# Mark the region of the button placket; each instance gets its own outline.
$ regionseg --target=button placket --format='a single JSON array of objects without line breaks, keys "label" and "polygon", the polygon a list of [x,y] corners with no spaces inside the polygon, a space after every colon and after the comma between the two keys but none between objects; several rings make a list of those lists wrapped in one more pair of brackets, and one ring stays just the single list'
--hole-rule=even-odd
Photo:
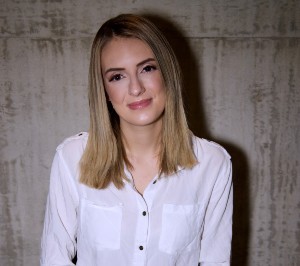
[{"label": "button placket", "polygon": [[139,194],[136,195],[137,203],[137,208],[139,213],[137,217],[136,233],[136,237],[135,241],[136,245],[136,251],[134,257],[134,261],[137,262],[137,265],[144,265],[145,259],[146,259],[147,239],[148,237],[149,225],[148,208],[147,203],[143,197]]}]

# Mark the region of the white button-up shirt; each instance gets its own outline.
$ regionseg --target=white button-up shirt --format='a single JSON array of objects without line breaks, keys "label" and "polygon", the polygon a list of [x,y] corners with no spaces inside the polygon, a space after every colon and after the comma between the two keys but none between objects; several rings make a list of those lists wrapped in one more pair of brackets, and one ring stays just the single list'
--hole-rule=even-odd
[{"label": "white button-up shirt", "polygon": [[[167,177],[155,178],[147,187],[142,196],[137,192],[132,182],[125,182],[124,188],[119,190],[111,183],[107,189],[93,189],[79,182],[79,161],[83,153],[88,137],[88,133],[81,133],[65,140],[58,148],[52,166],[42,242],[41,265],[73,265],[71,261],[77,251],[77,265],[82,266],[144,266],[195,266],[199,265],[212,266],[230,265],[230,257],[232,229],[232,196],[231,163],[229,154],[219,145],[197,137],[193,137],[194,149],[198,162],[192,169],[180,169],[174,174]],[[125,170],[128,178],[132,180],[129,172]]]}]

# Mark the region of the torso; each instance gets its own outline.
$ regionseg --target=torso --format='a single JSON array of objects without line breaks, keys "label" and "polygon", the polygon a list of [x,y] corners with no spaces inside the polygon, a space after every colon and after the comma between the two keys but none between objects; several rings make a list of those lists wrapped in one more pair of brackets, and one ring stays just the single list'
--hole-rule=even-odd
[{"label": "torso", "polygon": [[[202,241],[204,232],[209,237],[218,221],[214,216],[222,213],[222,223],[226,226],[220,230],[225,233],[218,240],[214,250],[220,260],[226,261],[230,255],[230,247],[231,231],[227,225],[231,223],[232,209],[230,191],[230,157],[222,147],[202,139],[193,138],[194,151],[199,163],[191,169],[179,168],[174,174],[150,181],[156,175],[158,170],[152,160],[144,160],[134,163],[135,169],[133,173],[136,185],[140,193],[137,193],[126,166],[124,170],[128,180],[124,181],[124,188],[118,190],[112,183],[105,189],[97,189],[91,188],[79,182],[78,165],[86,144],[88,134],[82,134],[69,138],[57,148],[56,163],[53,168],[52,185],[51,193],[60,199],[60,205],[52,206],[52,212],[57,218],[56,223],[61,226],[63,220],[64,230],[59,226],[59,238],[55,238],[60,246],[68,246],[71,257],[76,247],[77,253],[77,265],[99,265],[170,266],[197,265],[200,257],[203,261],[210,260],[211,253],[207,246],[211,240]],[[58,254],[62,255],[59,250],[49,248],[53,257]],[[49,239],[53,234],[57,232],[49,230]],[[58,174],[61,166],[63,175]],[[218,202],[217,208],[213,205]]]}]

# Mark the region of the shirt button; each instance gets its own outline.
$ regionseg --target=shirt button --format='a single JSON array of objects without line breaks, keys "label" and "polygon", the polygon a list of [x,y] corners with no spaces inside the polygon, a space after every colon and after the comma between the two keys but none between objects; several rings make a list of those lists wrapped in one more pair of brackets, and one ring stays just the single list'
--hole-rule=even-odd
[{"label": "shirt button", "polygon": [[139,246],[139,249],[142,250],[143,250],[143,246]]},{"label": "shirt button", "polygon": [[146,216],[146,211],[143,211],[142,214],[144,216]]},{"label": "shirt button", "polygon": [[157,180],[156,180],[152,183],[155,184],[156,184]]}]

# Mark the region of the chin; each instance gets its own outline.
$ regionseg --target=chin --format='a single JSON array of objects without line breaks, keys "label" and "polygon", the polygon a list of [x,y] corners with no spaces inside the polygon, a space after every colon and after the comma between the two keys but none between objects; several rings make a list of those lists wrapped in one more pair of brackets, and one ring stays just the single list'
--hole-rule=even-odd
[{"label": "chin", "polygon": [[158,123],[162,122],[161,121],[162,116],[155,118],[142,119],[137,121],[131,121],[134,123],[131,123],[137,126],[146,126]]},{"label": "chin", "polygon": [[153,121],[139,121],[137,122],[130,123],[133,125],[136,126],[146,126],[156,123]]},{"label": "chin", "polygon": [[163,115],[163,112],[162,114],[154,115],[155,114],[150,115],[142,114],[139,115],[134,117],[132,116],[128,116],[126,120],[126,117],[121,118],[121,122],[123,120],[124,125],[127,124],[133,126],[146,126],[158,123],[160,123],[162,119]]}]

